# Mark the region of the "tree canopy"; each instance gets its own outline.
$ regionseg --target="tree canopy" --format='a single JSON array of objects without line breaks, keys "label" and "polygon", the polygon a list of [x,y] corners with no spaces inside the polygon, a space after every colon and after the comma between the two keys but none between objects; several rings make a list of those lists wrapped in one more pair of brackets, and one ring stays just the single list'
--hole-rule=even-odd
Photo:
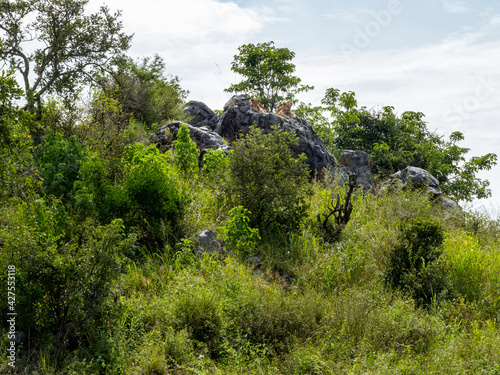
[{"label": "tree canopy", "polygon": [[230,86],[224,91],[238,93],[244,93],[250,96],[260,98],[263,105],[267,110],[272,111],[276,109],[283,100],[292,101],[297,93],[307,91],[313,89],[314,87],[301,84],[301,79],[293,75],[295,71],[295,65],[290,61],[295,57],[295,53],[286,48],[276,48],[273,41],[267,43],[251,44],[246,44],[239,47],[239,54],[234,56],[231,69],[234,72],[246,78],[241,82]]},{"label": "tree canopy", "polygon": [[120,104],[123,114],[129,118],[132,117],[145,125],[147,129],[151,129],[153,125],[168,120],[181,120],[183,116],[182,111],[183,103],[189,91],[181,89],[180,81],[177,76],[171,77],[165,74],[165,63],[162,57],[156,54],[152,57],[145,57],[140,60],[135,61],[131,58],[125,57],[118,63],[115,70],[104,78],[101,85],[106,96],[113,98]]},{"label": "tree canopy", "polygon": [[121,11],[111,14],[108,7],[102,6],[98,12],[88,15],[85,10],[88,0],[15,0],[0,2],[0,59],[19,72],[22,76],[24,92],[28,100],[27,110],[35,114],[37,103],[41,109],[41,96],[46,93],[56,93],[69,99],[76,97],[75,89],[79,83],[93,81],[96,72],[107,69],[114,59],[128,49],[132,37],[122,32]]}]

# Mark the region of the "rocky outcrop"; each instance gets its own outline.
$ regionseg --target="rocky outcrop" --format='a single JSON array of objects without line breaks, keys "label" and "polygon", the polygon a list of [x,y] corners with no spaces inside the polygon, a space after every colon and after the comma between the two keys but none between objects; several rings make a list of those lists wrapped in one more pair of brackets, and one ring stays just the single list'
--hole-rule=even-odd
[{"label": "rocky outcrop", "polygon": [[218,123],[218,115],[204,103],[199,101],[189,101],[186,105],[183,112],[193,118],[189,122],[189,124],[195,127],[207,127],[213,131]]},{"label": "rocky outcrop", "polygon": [[[226,152],[230,149],[224,142],[220,136],[206,127],[195,127],[189,124],[186,124],[189,129],[191,139],[196,142],[198,148],[201,152],[201,157],[209,148]],[[152,140],[161,146],[172,146],[173,141],[177,139],[177,133],[182,122],[176,121],[167,124],[163,126],[152,136]]]},{"label": "rocky outcrop", "polygon": [[[230,143],[235,141],[239,137],[248,133],[251,126],[255,125],[262,129],[265,134],[270,134],[277,128],[289,132],[294,132],[299,140],[298,145],[291,148],[294,156],[305,154],[312,173],[322,172],[323,168],[334,169],[336,164],[335,157],[328,151],[307,120],[297,117],[284,117],[268,112],[262,113],[252,108],[249,99],[246,95],[235,95],[225,104],[223,114],[219,117],[202,102],[192,101],[188,102],[184,111],[193,117],[188,126],[190,130],[190,137],[197,143],[197,147],[201,150],[201,158],[208,148],[227,151],[230,147],[223,142],[222,137]],[[153,141],[161,146],[170,147],[175,139],[181,122],[175,121],[163,126],[152,137]]]},{"label": "rocky outcrop", "polygon": [[312,173],[320,171],[324,168],[334,168],[336,161],[334,156],[330,153],[314,131],[312,127],[307,120],[297,117],[286,118],[272,113],[261,113],[251,108],[249,98],[244,95],[235,95],[228,101],[224,107],[224,112],[220,117],[216,127],[215,132],[230,142],[234,141],[242,134],[248,134],[250,126],[255,125],[261,129],[265,134],[269,134],[273,132],[275,127],[288,132],[294,132],[297,136],[299,140],[299,144],[292,149],[293,153],[297,156],[304,153],[306,157]]},{"label": "rocky outcrop", "polygon": [[439,186],[439,181],[427,171],[421,168],[409,166],[393,174],[381,192],[387,189],[391,190],[395,188],[399,183],[402,188],[410,187],[424,189],[431,195],[431,199],[442,207],[446,211],[452,213],[461,213],[461,207],[454,201],[445,196]]},{"label": "rocky outcrop", "polygon": [[436,195],[442,194],[442,192],[438,185],[439,185],[439,181],[427,171],[421,168],[409,166],[404,169],[397,172],[392,175],[390,182],[394,183],[398,180],[400,181],[403,188],[409,186],[417,187],[426,189],[429,193]]},{"label": "rocky outcrop", "polygon": [[365,192],[369,191],[371,189],[373,180],[371,172],[373,165],[371,158],[366,152],[358,150],[344,150],[341,155],[340,160],[340,165],[337,169],[337,173],[340,173],[340,178],[341,182],[348,182],[348,176],[353,173],[357,174],[357,185],[362,187]]}]

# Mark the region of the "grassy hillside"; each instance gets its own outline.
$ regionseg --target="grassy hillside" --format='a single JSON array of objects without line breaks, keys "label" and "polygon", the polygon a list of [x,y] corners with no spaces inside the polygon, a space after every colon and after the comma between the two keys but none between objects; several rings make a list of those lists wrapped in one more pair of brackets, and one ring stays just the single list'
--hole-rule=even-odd
[{"label": "grassy hillside", "polygon": [[[353,216],[336,241],[327,242],[315,216],[325,211],[332,196],[345,191],[345,187],[316,180],[308,186],[307,213],[300,226],[287,234],[277,232],[243,246],[229,245],[214,254],[196,250],[195,235],[201,230],[227,226],[228,210],[221,196],[226,178],[214,178],[213,174],[228,173],[229,166],[219,170],[184,173],[177,168],[178,154],[165,158],[148,148],[134,146],[142,161],[129,157],[129,170],[113,180],[104,178],[103,195],[93,190],[92,199],[101,199],[99,207],[77,208],[76,200],[63,201],[34,194],[26,199],[11,198],[3,201],[0,237],[3,241],[2,264],[17,264],[18,324],[23,336],[17,350],[16,374],[362,374],[442,374],[495,374],[500,372],[499,304],[500,300],[500,224],[468,212],[453,216],[439,209],[420,191],[403,191],[382,195],[357,193],[353,199]],[[149,169],[154,173],[165,173],[182,192],[183,214],[175,225],[148,220],[144,213],[148,203],[122,203],[118,209],[109,208],[133,180],[129,175],[146,161],[152,165],[160,160],[167,169]],[[430,223],[441,230],[443,238],[436,246],[438,257],[422,265],[397,266],[393,259],[397,251],[417,252],[418,238],[411,238],[416,223]],[[78,177],[94,190],[85,174],[99,173],[99,162],[89,157]],[[6,356],[9,344],[4,333],[1,346],[3,372],[11,371]],[[391,271],[403,274],[405,282],[396,288],[386,281]],[[250,255],[261,257],[262,264],[255,267],[245,262]],[[123,219],[114,218],[122,209]]]},{"label": "grassy hillside", "polygon": [[[317,219],[328,213],[334,197],[347,206],[347,185],[311,178],[303,157],[294,160],[288,147],[298,141],[292,134],[278,131],[268,136],[255,129],[234,143],[231,152],[213,151],[204,154],[202,169],[198,163],[199,153],[182,125],[173,147],[151,145],[144,125],[132,119],[124,126],[118,103],[100,96],[77,122],[73,110],[50,101],[40,121],[14,106],[13,78],[3,78],[2,121],[0,144],[0,241],[2,338],[0,342],[0,372],[24,374],[393,374],[500,374],[500,223],[473,212],[445,212],[420,190],[356,191],[351,200],[352,214],[346,226],[332,218],[323,226]],[[217,233],[224,244],[212,253],[199,248],[196,235],[207,228]],[[261,263],[249,263],[249,257],[260,257]],[[32,136],[43,134],[38,145]]]}]

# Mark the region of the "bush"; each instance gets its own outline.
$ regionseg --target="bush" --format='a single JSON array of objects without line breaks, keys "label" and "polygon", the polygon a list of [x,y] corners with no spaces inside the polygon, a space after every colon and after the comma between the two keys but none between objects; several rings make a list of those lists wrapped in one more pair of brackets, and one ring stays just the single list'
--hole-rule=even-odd
[{"label": "bush", "polygon": [[229,213],[229,217],[225,226],[218,228],[219,232],[218,238],[223,237],[225,243],[231,245],[243,255],[245,256],[249,255],[252,250],[260,240],[259,232],[258,229],[253,229],[248,225],[250,212],[241,206],[239,206],[232,209]]},{"label": "bush", "polygon": [[143,236],[143,241],[148,245],[157,245],[163,243],[167,238],[175,233],[177,238],[181,237],[180,228],[180,222],[185,212],[185,208],[188,202],[186,193],[174,169],[169,163],[168,156],[160,153],[154,145],[147,147],[139,143],[129,148],[129,170],[126,176],[124,184],[125,191],[131,203],[131,210],[129,217],[133,224],[141,229]]},{"label": "bush", "polygon": [[[103,223],[110,223],[113,219],[120,218],[126,218],[131,209],[131,203],[127,196],[122,184],[113,182],[115,179],[111,170],[110,161],[99,157],[97,153],[90,155],[82,164],[79,171],[78,179],[75,183],[74,205],[81,214],[95,217]],[[117,177],[123,178],[121,175]]]},{"label": "bush", "polygon": [[223,321],[219,302],[214,294],[207,291],[200,291],[194,292],[192,291],[185,295],[179,296],[174,307],[174,324],[176,329],[181,330],[188,330],[190,338],[196,342],[205,344],[213,356],[218,355],[219,341],[222,333]]},{"label": "bush", "polygon": [[[18,321],[18,329],[25,333],[25,347],[43,348],[46,343],[51,356],[57,361],[66,349],[74,347],[77,342],[84,343],[107,322],[103,303],[110,291],[110,286],[121,270],[124,261],[122,253],[135,244],[135,236],[125,236],[122,222],[117,220],[106,226],[96,226],[90,220],[71,231],[68,215],[63,204],[58,200],[54,200],[48,206],[43,199],[22,203],[17,211],[9,214],[10,226],[0,231],[0,237],[5,240],[3,252],[0,258],[2,267],[6,268],[7,264],[16,265],[16,286],[17,290],[16,311],[23,318]],[[67,233],[72,233],[70,239]]]},{"label": "bush", "polygon": [[197,175],[199,169],[198,162],[200,151],[197,149],[196,142],[192,141],[189,135],[190,132],[188,126],[183,123],[180,126],[177,136],[177,140],[174,141],[174,145],[177,156],[177,161],[179,168],[185,175],[189,176],[193,176]]},{"label": "bush", "polygon": [[232,206],[243,206],[251,212],[249,226],[258,228],[261,235],[271,235],[277,232],[287,233],[297,229],[302,220],[306,216],[309,205],[306,200],[310,190],[308,181],[309,173],[304,154],[295,159],[291,153],[290,146],[298,144],[298,139],[294,134],[277,129],[271,134],[263,134],[262,130],[256,127],[251,127],[249,133],[234,143],[233,152],[229,160],[229,173],[228,182],[225,188],[228,199]]},{"label": "bush", "polygon": [[44,138],[44,142],[36,151],[36,158],[43,181],[43,187],[46,194],[54,196],[68,201],[73,192],[73,183],[77,180],[78,174],[81,164],[85,157],[83,147],[76,136],[70,136],[66,141],[61,134],[48,130]]},{"label": "bush", "polygon": [[[203,156],[203,171],[210,179],[214,178],[222,171],[227,167],[229,159],[226,153],[222,150],[208,149],[206,153]],[[229,155],[232,154],[230,150]]]},{"label": "bush", "polygon": [[417,304],[431,304],[434,298],[440,294],[446,292],[447,285],[446,276],[446,271],[442,263],[437,261],[441,254],[441,248],[444,238],[443,229],[439,223],[431,220],[418,219],[413,221],[401,224],[400,228],[401,232],[401,243],[392,250],[385,276],[385,280],[387,284],[396,289],[401,289],[408,293],[416,300]]}]

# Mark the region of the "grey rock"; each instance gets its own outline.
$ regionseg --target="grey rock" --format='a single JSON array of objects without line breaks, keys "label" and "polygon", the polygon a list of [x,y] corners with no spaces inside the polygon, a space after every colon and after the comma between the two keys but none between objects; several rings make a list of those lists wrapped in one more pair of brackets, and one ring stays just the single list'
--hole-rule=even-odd
[{"label": "grey rock", "polygon": [[462,208],[454,201],[448,198],[444,195],[439,187],[439,181],[427,171],[421,168],[410,166],[391,175],[391,178],[380,191],[381,194],[386,190],[392,190],[397,186],[398,180],[402,188],[409,187],[409,186],[426,190],[431,196],[433,202],[437,204],[446,212],[453,215],[462,215]]},{"label": "grey rock", "polygon": [[462,209],[459,204],[452,200],[442,194],[437,196],[435,200],[439,203],[444,211],[460,216],[463,214]]},{"label": "grey rock", "polygon": [[391,177],[393,180],[398,179],[401,181],[403,188],[410,185],[416,187],[426,188],[428,192],[437,195],[442,194],[442,192],[438,185],[439,185],[439,181],[427,171],[421,168],[410,166],[393,174]]},{"label": "grey rock", "polygon": [[[217,150],[223,150],[224,152],[228,152],[229,148],[218,134],[205,127],[195,127],[189,124],[186,124],[190,131],[190,138],[197,143],[197,148],[201,150],[200,158],[210,148]],[[171,145],[173,141],[177,139],[177,134],[182,122],[178,121],[174,121],[163,126],[152,136],[153,141],[161,145]]]},{"label": "grey rock", "polygon": [[189,124],[195,127],[207,127],[211,130],[214,130],[217,124],[218,120],[218,115],[204,103],[199,101],[189,101],[186,105],[183,112],[194,118],[188,122]]},{"label": "grey rock", "polygon": [[249,257],[246,262],[250,265],[254,267],[257,267],[261,265],[262,264],[262,260],[258,257],[256,256],[252,257]]},{"label": "grey rock", "polygon": [[340,160],[340,166],[336,169],[336,173],[339,173],[341,182],[348,182],[348,176],[353,173],[357,173],[357,185],[362,187],[365,192],[370,190],[372,186],[371,184],[373,179],[371,172],[373,165],[373,163],[370,157],[366,152],[358,150],[344,150],[341,155]]},{"label": "grey rock", "polygon": [[216,127],[214,131],[229,142],[233,142],[242,135],[246,135],[249,132],[250,126],[255,125],[263,130],[263,134],[269,134],[274,131],[273,126],[288,132],[294,132],[298,136],[299,142],[298,146],[292,147],[292,152],[297,156],[304,153],[307,158],[307,162],[310,166],[311,172],[321,172],[323,168],[333,168],[336,164],[335,158],[327,149],[315,132],[307,120],[297,117],[287,118],[271,113],[260,113],[250,108],[249,98],[245,95],[235,95],[228,101],[224,107],[224,113],[220,116]]},{"label": "grey rock", "polygon": [[196,237],[198,244],[198,252],[204,252],[202,251],[211,252],[219,252],[222,248],[222,242],[217,239],[217,234],[210,230],[203,230],[198,233]]}]

